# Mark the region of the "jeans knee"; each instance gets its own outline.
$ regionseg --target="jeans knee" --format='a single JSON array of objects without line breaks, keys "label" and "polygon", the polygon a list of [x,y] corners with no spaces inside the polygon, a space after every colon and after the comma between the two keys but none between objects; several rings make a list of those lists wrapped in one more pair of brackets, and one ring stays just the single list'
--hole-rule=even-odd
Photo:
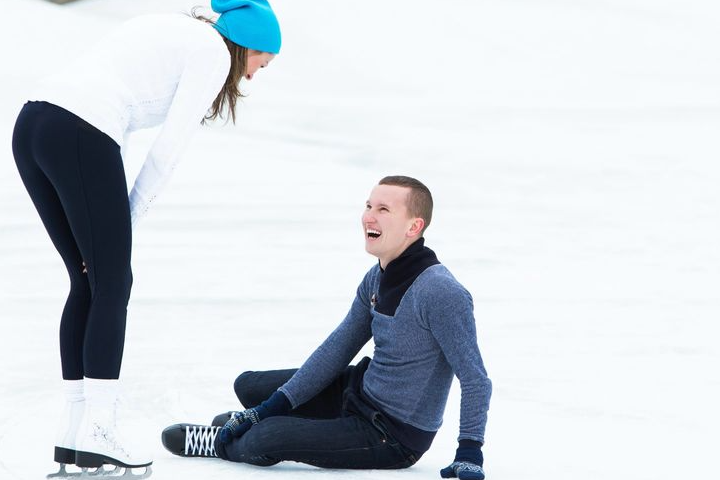
[{"label": "jeans knee", "polygon": [[251,408],[256,405],[252,403],[255,401],[252,391],[253,390],[251,386],[252,382],[253,371],[246,371],[239,375],[234,382],[234,390],[239,401],[247,408]]}]

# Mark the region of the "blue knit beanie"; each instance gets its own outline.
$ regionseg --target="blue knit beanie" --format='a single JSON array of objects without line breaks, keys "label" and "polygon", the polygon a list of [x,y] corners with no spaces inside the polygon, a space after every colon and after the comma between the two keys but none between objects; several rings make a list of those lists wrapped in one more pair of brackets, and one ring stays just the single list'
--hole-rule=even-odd
[{"label": "blue knit beanie", "polygon": [[216,22],[215,27],[222,35],[237,44],[250,49],[276,54],[280,51],[281,41],[280,28],[276,17],[267,0],[211,0],[211,10],[221,14]]}]

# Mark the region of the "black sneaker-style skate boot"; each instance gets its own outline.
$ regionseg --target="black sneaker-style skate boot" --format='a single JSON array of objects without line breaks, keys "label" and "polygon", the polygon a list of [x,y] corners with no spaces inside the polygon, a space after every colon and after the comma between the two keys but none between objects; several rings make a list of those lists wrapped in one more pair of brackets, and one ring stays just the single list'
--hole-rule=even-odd
[{"label": "black sneaker-style skate boot", "polygon": [[215,440],[220,428],[219,426],[211,426],[188,424],[177,424],[166,427],[162,433],[162,442],[165,448],[172,453],[179,456],[190,457],[218,457],[214,447]]}]

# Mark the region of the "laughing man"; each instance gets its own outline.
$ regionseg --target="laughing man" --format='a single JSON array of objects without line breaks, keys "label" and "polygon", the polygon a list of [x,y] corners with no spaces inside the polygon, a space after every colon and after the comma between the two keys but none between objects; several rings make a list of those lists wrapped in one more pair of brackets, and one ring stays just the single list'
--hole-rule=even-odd
[{"label": "laughing man", "polygon": [[[289,460],[327,468],[366,469],[396,469],[410,467],[428,450],[440,426],[453,377],[458,377],[461,388],[459,442],[453,462],[439,472],[443,478],[484,479],[482,447],[492,387],[478,347],[472,297],[424,243],[423,233],[431,222],[433,200],[427,186],[410,177],[392,176],[383,178],[372,190],[362,217],[366,251],[380,260],[363,276],[348,315],[299,369],[244,372],[236,380],[233,388],[246,410],[218,415],[211,426],[179,424],[168,427],[162,434],[163,444],[174,454],[185,456],[216,456],[226,460],[266,466]],[[348,364],[371,338],[375,345],[373,356],[352,366]]]}]

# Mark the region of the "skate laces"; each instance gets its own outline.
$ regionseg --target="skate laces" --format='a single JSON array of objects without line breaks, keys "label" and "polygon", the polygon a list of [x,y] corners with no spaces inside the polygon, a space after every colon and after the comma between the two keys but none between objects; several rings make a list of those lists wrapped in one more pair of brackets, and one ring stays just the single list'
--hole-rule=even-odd
[{"label": "skate laces", "polygon": [[115,452],[119,452],[129,458],[130,456],[126,450],[122,446],[122,441],[117,437],[117,433],[110,430],[97,423],[93,423],[91,435],[97,443],[101,445],[105,448]]},{"label": "skate laces", "polygon": [[210,457],[218,457],[214,445],[216,434],[220,427],[210,426],[187,425],[185,439],[185,454]]}]

